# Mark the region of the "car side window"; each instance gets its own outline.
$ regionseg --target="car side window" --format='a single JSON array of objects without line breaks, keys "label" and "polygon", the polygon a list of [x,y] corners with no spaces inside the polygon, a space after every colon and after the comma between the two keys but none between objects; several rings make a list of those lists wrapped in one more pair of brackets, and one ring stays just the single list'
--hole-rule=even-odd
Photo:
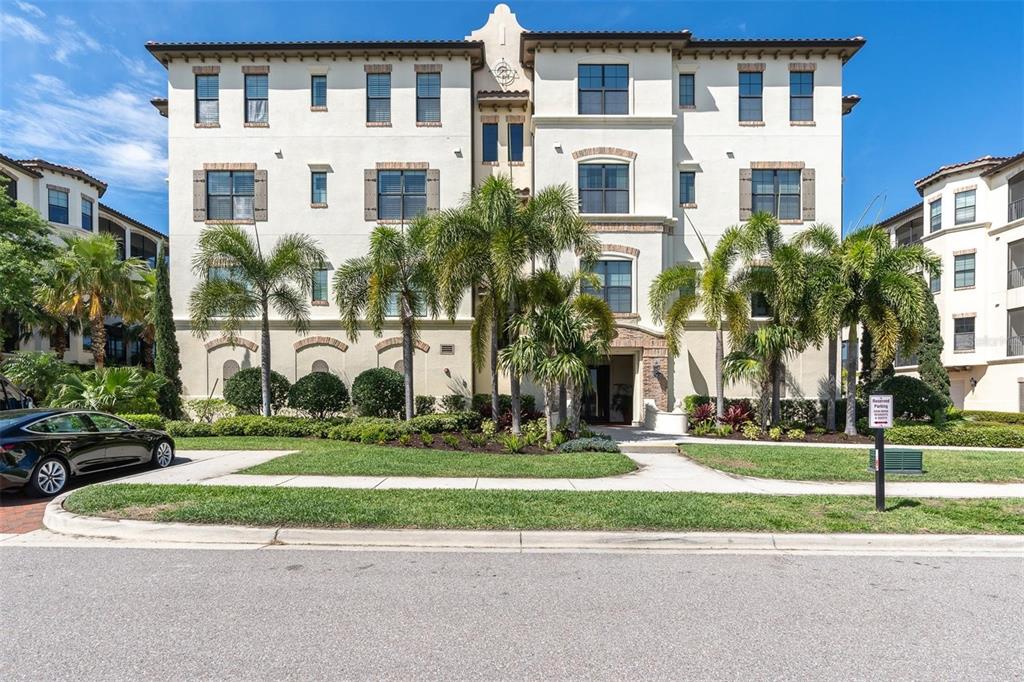
[{"label": "car side window", "polygon": [[28,430],[39,433],[79,433],[91,431],[91,425],[79,414],[67,414],[63,415],[59,415],[46,419],[31,426]]},{"label": "car side window", "polygon": [[129,424],[119,419],[109,415],[98,413],[90,413],[89,418],[98,430],[102,432],[122,432],[132,430]]}]

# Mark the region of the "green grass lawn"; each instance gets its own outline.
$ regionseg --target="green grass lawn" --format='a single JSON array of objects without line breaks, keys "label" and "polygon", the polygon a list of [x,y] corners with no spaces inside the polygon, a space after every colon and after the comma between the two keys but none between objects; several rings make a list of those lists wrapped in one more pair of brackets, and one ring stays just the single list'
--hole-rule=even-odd
[{"label": "green grass lawn", "polygon": [[732,495],[697,493],[511,491],[471,490],[350,490],[346,489],[113,484],[92,486],[74,492],[64,503],[69,511],[80,514],[194,523],[343,528],[519,529],[729,531],[1024,534],[1024,501],[1003,499],[982,500],[890,499],[890,512],[875,513],[872,497]]},{"label": "green grass lawn", "polygon": [[634,471],[637,467],[631,458],[615,453],[557,453],[537,455],[513,455],[482,452],[469,452],[369,445],[340,441],[293,438],[222,437],[182,439],[177,441],[179,450],[198,449],[252,450],[263,449],[300,450],[241,471],[245,474],[284,475],[475,477],[522,478],[593,478],[618,475]]},{"label": "green grass lawn", "polygon": [[[682,453],[705,466],[737,474],[757,477],[794,480],[848,481],[873,480],[873,474],[867,470],[869,446],[854,449],[765,445],[687,444],[680,446]],[[924,475],[906,475],[886,474],[887,479],[898,480],[973,482],[1024,482],[1024,453],[959,450],[932,450],[924,449]]]}]

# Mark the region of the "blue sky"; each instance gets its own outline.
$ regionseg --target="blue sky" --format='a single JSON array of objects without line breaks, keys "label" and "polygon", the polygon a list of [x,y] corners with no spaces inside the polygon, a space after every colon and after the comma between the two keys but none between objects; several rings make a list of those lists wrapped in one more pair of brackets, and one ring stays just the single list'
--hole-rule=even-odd
[{"label": "blue sky", "polygon": [[[699,37],[827,37],[864,35],[869,43],[846,67],[844,90],[865,98],[845,122],[845,228],[855,224],[868,207],[866,222],[895,213],[918,200],[913,181],[940,166],[988,154],[1005,155],[1024,150],[1024,2],[623,2],[509,2],[527,29],[689,29]],[[164,70],[142,47],[147,40],[173,41],[460,38],[484,22],[495,2],[219,2],[78,0],[74,2],[0,0],[0,151],[19,158],[36,156],[85,169],[111,184],[103,202],[166,232],[166,122],[147,103],[152,96],[165,94]]]}]

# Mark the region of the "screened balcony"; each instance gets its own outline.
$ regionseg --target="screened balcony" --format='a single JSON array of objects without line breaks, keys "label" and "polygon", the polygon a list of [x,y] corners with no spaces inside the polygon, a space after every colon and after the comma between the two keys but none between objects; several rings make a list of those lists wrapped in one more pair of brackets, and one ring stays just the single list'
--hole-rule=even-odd
[{"label": "screened balcony", "polygon": [[1008,222],[1012,222],[1019,219],[1024,218],[1024,172],[1018,174],[1009,180]]},{"label": "screened balcony", "polygon": [[1019,308],[1007,311],[1007,357],[1017,357],[1024,356],[1024,308]]},{"label": "screened balcony", "polygon": [[1008,244],[1008,271],[1007,288],[1012,289],[1024,286],[1024,239]]}]

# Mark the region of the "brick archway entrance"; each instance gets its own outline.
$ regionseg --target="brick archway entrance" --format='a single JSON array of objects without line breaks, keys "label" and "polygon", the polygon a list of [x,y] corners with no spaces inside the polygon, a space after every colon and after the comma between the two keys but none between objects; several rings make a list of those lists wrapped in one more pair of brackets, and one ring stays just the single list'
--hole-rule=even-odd
[{"label": "brick archway entrance", "polygon": [[611,348],[640,350],[642,366],[642,399],[653,401],[658,409],[664,411],[668,411],[668,378],[667,373],[669,369],[667,344],[663,336],[636,328],[622,326],[618,328],[618,335],[610,344]]}]

